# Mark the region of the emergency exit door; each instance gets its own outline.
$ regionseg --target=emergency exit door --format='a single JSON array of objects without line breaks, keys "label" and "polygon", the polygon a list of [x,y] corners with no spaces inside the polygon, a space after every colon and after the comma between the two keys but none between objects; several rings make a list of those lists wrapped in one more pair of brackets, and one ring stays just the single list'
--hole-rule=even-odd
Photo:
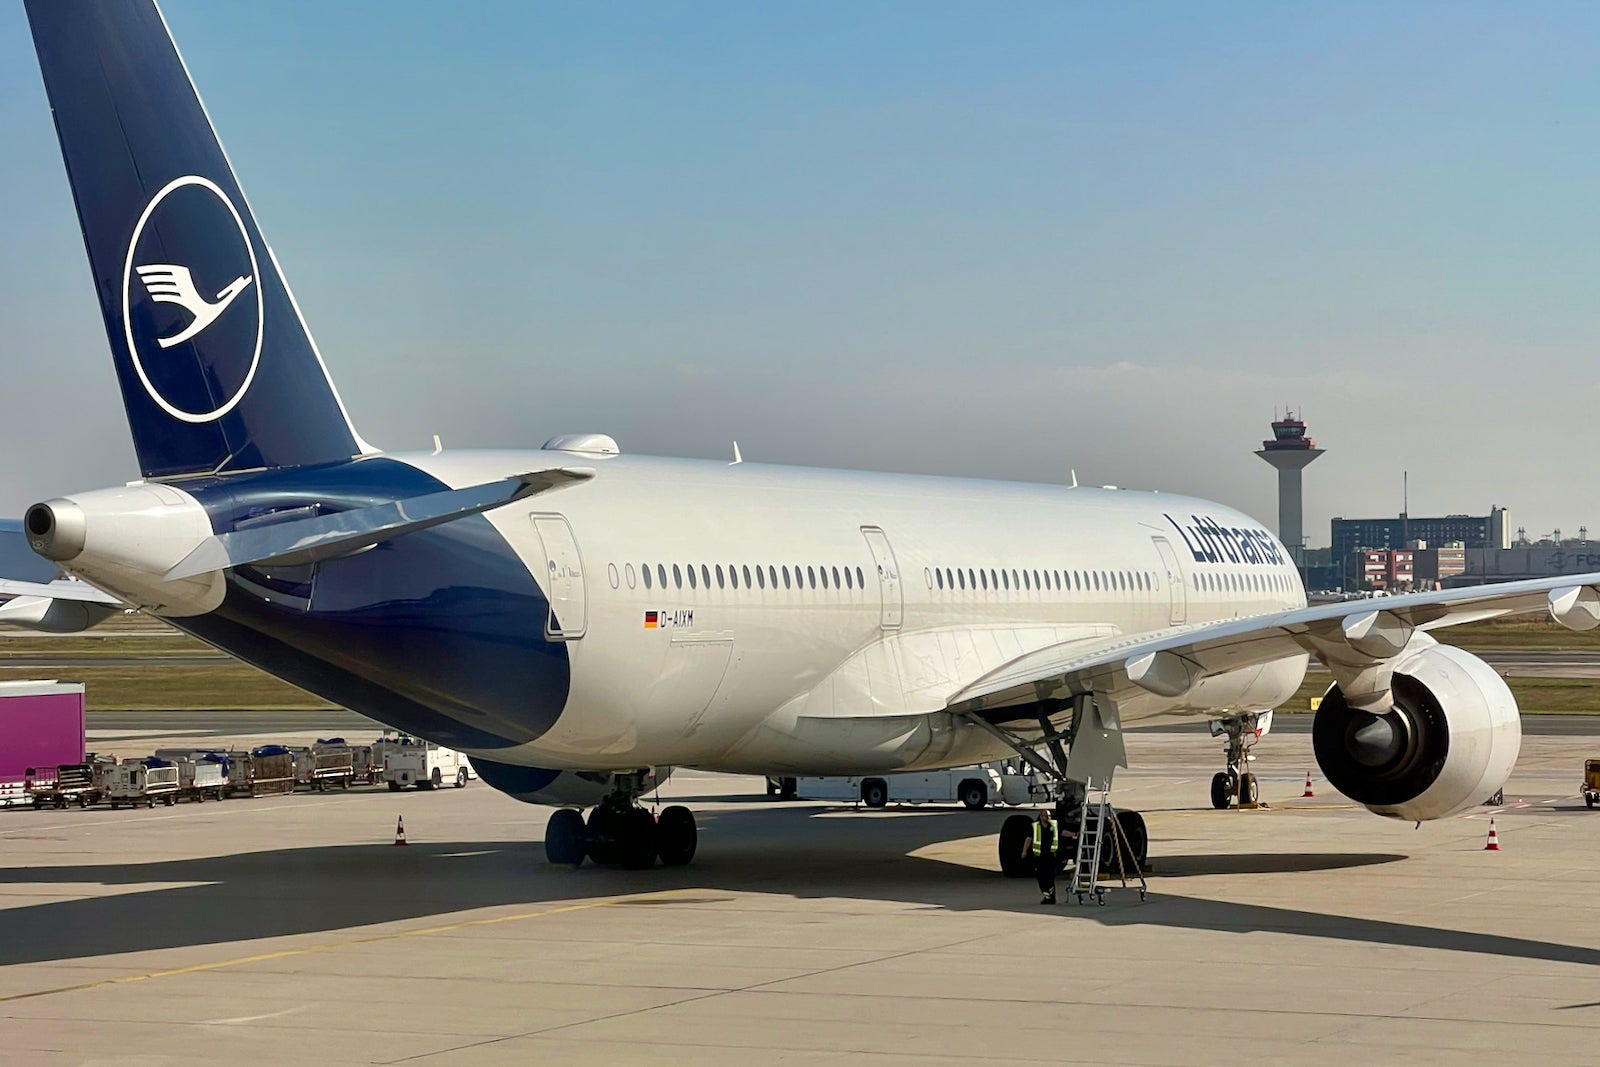
[{"label": "emergency exit door", "polygon": [[861,527],[862,532],[873,555],[878,576],[881,600],[881,627],[885,630],[897,629],[902,625],[903,611],[902,593],[895,557],[886,535],[880,527]]},{"label": "emergency exit door", "polygon": [[532,521],[543,546],[546,564],[541,582],[549,602],[549,611],[546,623],[546,637],[555,640],[573,640],[582,637],[586,629],[586,598],[581,557],[569,524],[560,515],[534,515]]}]

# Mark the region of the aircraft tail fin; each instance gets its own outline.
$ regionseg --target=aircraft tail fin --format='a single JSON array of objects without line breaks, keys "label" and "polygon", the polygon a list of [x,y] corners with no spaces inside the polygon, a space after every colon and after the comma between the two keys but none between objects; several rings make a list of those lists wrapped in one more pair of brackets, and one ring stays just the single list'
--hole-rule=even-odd
[{"label": "aircraft tail fin", "polygon": [[160,12],[151,0],[27,0],[26,8],[95,282],[141,471],[151,478],[334,462],[373,450],[358,437],[234,174]]}]

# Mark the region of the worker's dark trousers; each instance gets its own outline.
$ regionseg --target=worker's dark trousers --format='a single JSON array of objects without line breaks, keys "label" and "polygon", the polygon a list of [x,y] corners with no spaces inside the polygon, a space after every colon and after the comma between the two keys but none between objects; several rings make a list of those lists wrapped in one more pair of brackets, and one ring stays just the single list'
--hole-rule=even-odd
[{"label": "worker's dark trousers", "polygon": [[1053,897],[1056,889],[1057,857],[1050,853],[1042,853],[1035,858],[1036,877],[1041,894]]}]

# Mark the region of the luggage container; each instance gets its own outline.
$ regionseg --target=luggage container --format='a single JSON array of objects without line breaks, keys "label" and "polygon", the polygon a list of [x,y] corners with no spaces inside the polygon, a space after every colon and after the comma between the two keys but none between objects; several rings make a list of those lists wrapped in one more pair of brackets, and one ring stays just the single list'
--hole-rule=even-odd
[{"label": "luggage container", "polygon": [[413,784],[420,789],[435,789],[447,783],[457,788],[463,788],[469,779],[476,776],[464,754],[429,742],[413,739],[406,739],[385,751],[383,777],[392,792]]},{"label": "luggage container", "polygon": [[170,761],[150,757],[144,760],[130,759],[108,768],[102,779],[106,784],[106,796],[113,810],[125,804],[131,808],[143,803],[146,808],[153,808],[157,800],[170,807],[179,798],[180,782],[178,765]]},{"label": "luggage container", "polygon": [[265,745],[246,751],[235,751],[228,754],[232,769],[230,777],[230,794],[254,797],[293,793],[296,784],[294,754],[282,745]]},{"label": "luggage container", "polygon": [[54,783],[57,767],[81,765],[85,760],[85,687],[80,683],[61,683],[50,681],[0,682],[0,807],[29,804],[38,805],[33,796],[36,788]]},{"label": "luggage container", "polygon": [[184,797],[201,803],[209,797],[219,801],[225,798],[230,784],[226,758],[208,755],[197,759],[182,758],[175,761],[179,774],[180,793]]}]

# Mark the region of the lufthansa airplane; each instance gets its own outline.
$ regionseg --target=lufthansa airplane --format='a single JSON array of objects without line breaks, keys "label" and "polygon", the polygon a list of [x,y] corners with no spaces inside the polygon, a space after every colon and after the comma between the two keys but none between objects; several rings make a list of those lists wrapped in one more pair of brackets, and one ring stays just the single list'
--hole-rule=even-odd
[{"label": "lufthansa airplane", "polygon": [[[1309,607],[1286,547],[1251,517],[1215,503],[1167,494],[847,472],[626,455],[603,433],[557,436],[539,450],[383,454],[354,428],[157,8],[150,0],[28,0],[27,9],[142,474],[138,481],[37,503],[24,518],[31,548],[78,580],[35,590],[35,613],[75,602],[89,622],[125,604],[342,706],[470,754],[483,780],[522,801],[558,806],[545,835],[552,862],[687,863],[696,851],[695,817],[679,805],[653,816],[637,800],[674,765],[763,775],[874,774],[1017,757],[1035,763],[1075,798],[1110,787],[1126,727],[1213,720],[1235,738],[1296,691],[1313,656],[1335,679],[1314,720],[1315,755],[1331,784],[1372,811],[1406,821],[1443,818],[1481,802],[1505,782],[1520,749],[1519,711],[1494,669],[1432,636],[1452,624],[1538,610],[1577,630],[1600,625],[1600,574]],[[1144,850],[1136,812],[1117,816]],[[1253,789],[1243,773],[1221,788]]]}]

